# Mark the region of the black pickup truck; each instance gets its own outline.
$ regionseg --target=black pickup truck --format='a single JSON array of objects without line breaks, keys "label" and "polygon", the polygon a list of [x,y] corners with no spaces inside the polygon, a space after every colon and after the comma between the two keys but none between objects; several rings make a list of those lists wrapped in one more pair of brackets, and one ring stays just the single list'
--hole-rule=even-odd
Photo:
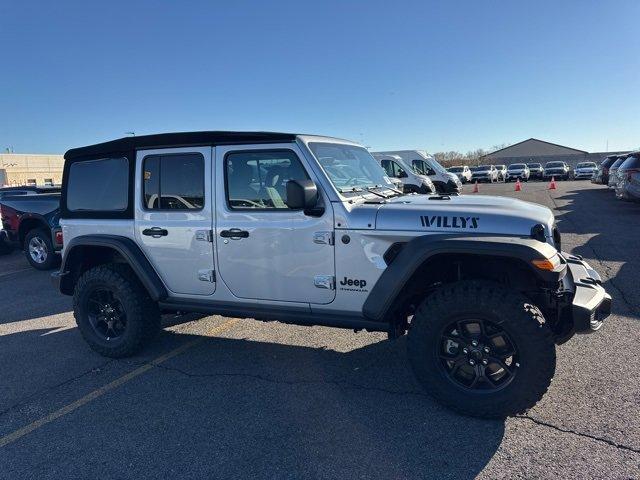
[{"label": "black pickup truck", "polygon": [[7,254],[16,246],[23,249],[30,264],[35,268],[41,270],[47,270],[53,268],[59,263],[60,255],[58,254],[62,247],[62,233],[59,222],[60,193],[12,194],[6,192],[0,199],[0,254]]}]

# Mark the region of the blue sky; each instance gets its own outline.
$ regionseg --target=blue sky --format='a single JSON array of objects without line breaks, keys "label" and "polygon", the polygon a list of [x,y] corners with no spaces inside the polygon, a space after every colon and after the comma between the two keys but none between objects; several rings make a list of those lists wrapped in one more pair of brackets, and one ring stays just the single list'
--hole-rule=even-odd
[{"label": "blue sky", "polygon": [[443,1],[439,2],[337,1],[236,1],[232,2],[188,1],[23,2],[0,0],[0,148],[12,145],[17,153],[62,153],[68,148],[120,137],[130,130],[138,134],[194,130],[258,130],[289,131],[333,135],[360,141],[375,149],[424,148],[430,151],[482,149],[534,137],[590,151],[625,149],[640,147],[640,1]]}]

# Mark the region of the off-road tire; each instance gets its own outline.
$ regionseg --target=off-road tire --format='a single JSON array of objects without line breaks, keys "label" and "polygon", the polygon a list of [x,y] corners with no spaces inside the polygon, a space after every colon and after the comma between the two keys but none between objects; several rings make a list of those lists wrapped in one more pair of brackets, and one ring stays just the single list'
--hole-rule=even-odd
[{"label": "off-road tire", "polygon": [[[148,293],[138,280],[129,266],[124,264],[107,264],[87,270],[80,278],[76,285],[73,298],[74,316],[82,336],[92,349],[104,356],[114,358],[120,358],[130,356],[141,350],[148,341],[157,334],[160,329],[160,311],[157,303],[152,300]],[[120,338],[108,340],[98,335],[90,323],[88,315],[88,298],[92,291],[97,288],[108,289],[114,292],[121,304],[126,314],[127,323],[124,333]]]},{"label": "off-road tire", "polygon": [[[416,377],[430,395],[440,403],[461,414],[484,418],[501,418],[523,413],[537,403],[547,391],[555,372],[556,358],[555,346],[552,333],[539,309],[521,294],[498,284],[482,281],[464,281],[444,286],[426,298],[418,308],[411,322],[407,343],[408,355]],[[484,318],[502,328],[513,340],[517,347],[520,365],[512,381],[502,389],[495,391],[476,391],[463,388],[449,379],[438,357],[442,331],[449,323],[466,316],[470,318]]]},{"label": "off-road tire", "polygon": [[[32,267],[38,270],[51,270],[59,264],[60,258],[58,254],[54,253],[54,249],[51,237],[51,234],[44,229],[37,228],[28,232],[25,238],[23,246],[26,258]],[[36,261],[32,256],[30,250],[30,245],[33,239],[36,241],[46,249],[45,258],[43,261]]]}]

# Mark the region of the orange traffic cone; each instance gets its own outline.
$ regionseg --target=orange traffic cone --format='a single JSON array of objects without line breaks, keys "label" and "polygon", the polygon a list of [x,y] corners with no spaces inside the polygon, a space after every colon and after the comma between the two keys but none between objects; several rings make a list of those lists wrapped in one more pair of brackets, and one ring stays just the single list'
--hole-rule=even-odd
[{"label": "orange traffic cone", "polygon": [[516,192],[521,191],[521,186],[520,179],[518,178],[515,184],[515,190]]},{"label": "orange traffic cone", "polygon": [[553,176],[549,185],[549,190],[553,190],[556,189],[556,184],[555,179]]},{"label": "orange traffic cone", "polygon": [[476,180],[473,190],[472,194],[473,193],[477,193],[479,192],[478,181]]}]

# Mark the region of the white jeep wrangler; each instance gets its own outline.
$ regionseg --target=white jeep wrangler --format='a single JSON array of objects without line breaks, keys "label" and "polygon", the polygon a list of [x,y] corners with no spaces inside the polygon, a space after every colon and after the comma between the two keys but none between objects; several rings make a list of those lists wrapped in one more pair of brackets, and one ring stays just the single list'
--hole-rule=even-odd
[{"label": "white jeep wrangler", "polygon": [[408,354],[416,376],[434,398],[457,411],[473,416],[498,417],[520,413],[534,405],[547,390],[555,371],[555,345],[568,340],[574,333],[597,331],[611,308],[611,298],[602,288],[600,278],[582,259],[560,252],[560,238],[550,209],[509,198],[402,194],[389,184],[384,172],[364,147],[348,141],[318,136],[252,132],[194,132],[131,137],[67,151],[61,205],[64,246],[62,267],[53,277],[61,292],[74,297],[74,314],[81,333],[92,348],[105,356],[122,357],[136,353],[160,328],[160,313],[193,311],[237,317],[385,332],[393,339],[408,331]]}]

